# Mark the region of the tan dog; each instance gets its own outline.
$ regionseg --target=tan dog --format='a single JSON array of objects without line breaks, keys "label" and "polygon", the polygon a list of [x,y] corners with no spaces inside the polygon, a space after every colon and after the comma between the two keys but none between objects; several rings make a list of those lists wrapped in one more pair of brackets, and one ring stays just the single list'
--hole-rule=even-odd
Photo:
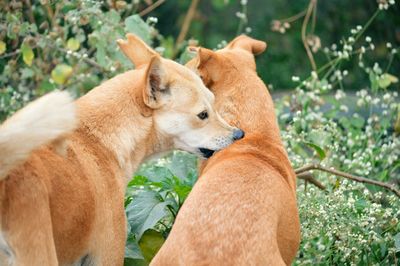
[{"label": "tan dog", "polygon": [[244,138],[212,157],[206,164],[199,179],[181,209],[170,234],[150,265],[175,265],[290,265],[295,257],[299,246],[300,230],[298,212],[296,204],[296,183],[295,176],[282,143],[272,100],[264,84],[257,75],[254,55],[265,51],[266,43],[244,36],[240,36],[234,40],[225,48],[216,52],[201,48],[197,50],[197,57],[187,64],[195,69],[215,94],[216,100],[216,108],[228,122],[237,123],[247,133]]},{"label": "tan dog", "polygon": [[25,108],[5,122],[0,128],[0,200],[1,226],[0,237],[1,265],[110,265],[123,265],[126,230],[124,203],[125,185],[138,165],[151,154],[176,148],[208,156],[213,152],[230,144],[243,133],[224,122],[213,109],[214,96],[206,88],[199,77],[187,68],[169,60],[163,59],[144,43],[133,35],[127,35],[128,41],[119,41],[120,48],[136,64],[136,69],[117,76],[97,87],[74,103],[67,94],[58,92],[44,97]]}]

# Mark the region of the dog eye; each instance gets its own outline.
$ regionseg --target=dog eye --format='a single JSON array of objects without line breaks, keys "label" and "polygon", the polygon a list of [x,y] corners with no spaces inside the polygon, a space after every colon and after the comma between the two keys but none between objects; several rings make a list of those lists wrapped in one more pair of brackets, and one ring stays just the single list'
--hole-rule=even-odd
[{"label": "dog eye", "polygon": [[200,112],[197,116],[202,120],[204,120],[208,118],[208,112],[207,111],[204,111]]}]

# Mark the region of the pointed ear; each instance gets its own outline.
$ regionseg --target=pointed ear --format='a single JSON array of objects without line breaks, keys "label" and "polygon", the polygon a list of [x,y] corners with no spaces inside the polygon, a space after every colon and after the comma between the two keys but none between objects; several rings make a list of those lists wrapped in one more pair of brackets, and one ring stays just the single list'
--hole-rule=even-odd
[{"label": "pointed ear", "polygon": [[160,57],[157,55],[152,57],[148,66],[145,73],[145,79],[143,91],[143,100],[145,104],[152,109],[156,109],[161,107],[165,103],[167,99],[170,94],[170,89],[168,83],[166,72],[163,65]]},{"label": "pointed ear", "polygon": [[265,42],[251,38],[245,35],[240,35],[233,40],[228,44],[226,48],[230,49],[239,48],[246,50],[255,55],[257,55],[265,51],[267,45]]},{"label": "pointed ear", "polygon": [[128,33],[126,36],[127,40],[123,40],[121,39],[117,40],[117,42],[119,46],[122,51],[131,61],[135,66],[136,67],[149,63],[153,56],[158,55],[156,52],[143,41],[138,37],[134,34]]},{"label": "pointed ear", "polygon": [[190,68],[196,72],[201,78],[206,85],[210,85],[210,83],[219,79],[220,73],[218,66],[218,62],[219,58],[218,54],[211,50],[205,48],[195,47],[188,47],[189,51],[196,54],[195,58],[188,62],[186,66]]}]

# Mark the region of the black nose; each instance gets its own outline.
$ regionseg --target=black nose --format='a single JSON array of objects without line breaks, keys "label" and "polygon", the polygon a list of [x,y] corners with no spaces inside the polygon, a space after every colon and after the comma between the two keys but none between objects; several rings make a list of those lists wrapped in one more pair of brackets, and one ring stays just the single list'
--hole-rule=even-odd
[{"label": "black nose", "polygon": [[243,138],[245,134],[245,132],[243,130],[239,129],[235,129],[233,133],[233,140],[238,140]]}]

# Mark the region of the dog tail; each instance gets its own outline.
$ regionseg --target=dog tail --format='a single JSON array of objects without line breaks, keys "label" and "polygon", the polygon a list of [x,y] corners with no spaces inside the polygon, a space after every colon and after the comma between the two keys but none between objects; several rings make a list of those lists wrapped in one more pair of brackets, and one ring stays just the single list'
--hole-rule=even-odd
[{"label": "dog tail", "polygon": [[58,91],[48,94],[29,104],[7,120],[0,126],[0,180],[4,179],[8,174],[8,172],[26,160],[30,155],[33,150],[43,145],[60,138],[64,135],[74,130],[78,124],[78,120],[76,112],[76,107],[71,96],[66,92]]}]

